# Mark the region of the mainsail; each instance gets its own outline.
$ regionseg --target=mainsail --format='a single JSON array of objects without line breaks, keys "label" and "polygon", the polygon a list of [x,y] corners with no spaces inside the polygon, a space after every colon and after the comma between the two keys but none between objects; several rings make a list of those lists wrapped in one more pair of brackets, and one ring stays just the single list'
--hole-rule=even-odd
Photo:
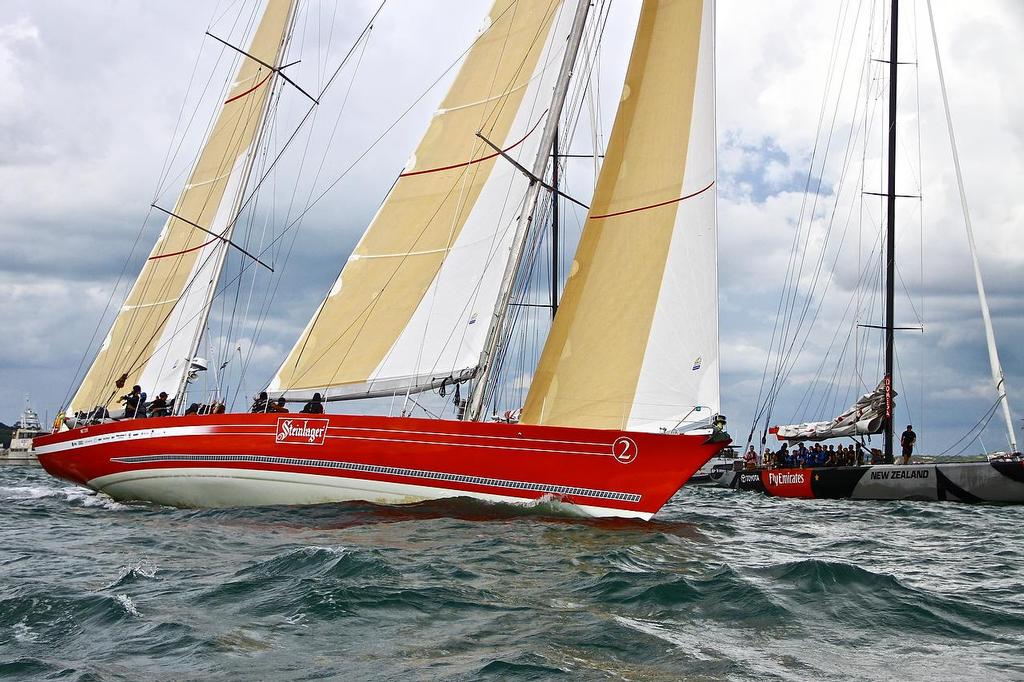
[{"label": "mainsail", "polygon": [[[258,140],[275,72],[264,64],[279,66],[293,7],[293,0],[269,0],[248,50],[250,57],[241,57],[241,64],[216,121],[184,189],[168,219],[152,251],[68,408],[68,412],[88,411],[99,405],[114,407],[119,386],[139,384],[153,397],[162,390],[175,397],[193,358],[210,301],[234,225],[235,214]],[[189,223],[202,226],[208,233]]]},{"label": "mainsail", "polygon": [[[886,383],[884,379],[874,391],[863,395],[847,410],[833,420],[772,427],[769,432],[775,434],[779,440],[801,440],[818,441],[832,438],[860,436],[880,433],[884,430],[886,410]],[[889,397],[893,401],[897,394],[894,390]]]},{"label": "mainsail", "polygon": [[644,0],[621,100],[590,211],[554,323],[521,415],[524,423],[649,431],[679,429],[708,421],[719,408],[719,361],[717,305],[714,66],[714,0]]},{"label": "mainsail", "polygon": [[496,0],[487,20],[423,138],[343,268],[342,272],[268,387],[270,394],[303,401],[318,391],[327,399],[350,399],[419,391],[472,377],[476,371],[529,180],[479,138],[479,134],[528,166],[539,151],[540,133],[572,17],[559,0]]}]

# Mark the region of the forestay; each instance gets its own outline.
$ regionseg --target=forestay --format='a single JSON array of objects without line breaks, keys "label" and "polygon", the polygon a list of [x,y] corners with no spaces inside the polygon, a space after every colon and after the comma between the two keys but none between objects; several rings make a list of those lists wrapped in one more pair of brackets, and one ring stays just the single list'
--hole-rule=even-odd
[{"label": "forestay", "polygon": [[[847,410],[833,420],[772,427],[769,431],[775,434],[779,440],[802,440],[817,441],[831,438],[859,436],[881,433],[884,427],[886,410],[886,388],[884,379],[874,391],[863,395]],[[894,400],[897,394],[893,391],[890,398]]]},{"label": "forestay", "polygon": [[622,95],[596,191],[560,305],[523,410],[522,422],[540,424],[650,431],[680,429],[707,422],[719,408],[719,362],[717,305],[714,66],[714,3],[710,0],[646,0],[643,4]]},{"label": "forestay", "polygon": [[[164,391],[174,398],[193,357],[210,299],[234,225],[233,221],[259,134],[273,80],[273,71],[252,58],[240,57],[241,63],[222,108],[192,172],[172,212],[185,220],[169,217],[153,249],[69,407],[69,412],[88,411],[99,404],[114,408],[119,390],[115,383],[123,377],[122,385],[140,384],[151,398]],[[292,0],[269,0],[247,52],[266,64],[279,65],[293,6]],[[193,226],[189,222],[202,226],[218,238]]]},{"label": "forestay", "polygon": [[529,180],[482,141],[477,132],[528,166],[537,155],[540,133],[572,17],[559,0],[497,0],[424,136],[325,298],[267,389],[272,394],[303,401],[318,391],[327,399],[352,399],[426,390],[448,381],[468,380],[475,373],[494,308],[515,225]]}]

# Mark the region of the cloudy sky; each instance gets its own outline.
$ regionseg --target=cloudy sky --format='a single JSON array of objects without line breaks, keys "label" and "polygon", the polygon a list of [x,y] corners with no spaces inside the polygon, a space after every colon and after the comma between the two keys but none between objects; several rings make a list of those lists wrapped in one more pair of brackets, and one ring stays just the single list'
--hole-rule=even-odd
[{"label": "cloudy sky", "polygon": [[[171,204],[232,62],[203,32],[207,30],[241,43],[250,0],[185,0],[163,3],[9,0],[0,5],[0,329],[0,422],[16,420],[24,392],[49,416],[65,397],[110,297],[115,307],[159,231],[160,219],[148,215],[150,202]],[[878,231],[877,205],[860,206],[860,190],[880,189],[879,116],[864,118],[884,101],[883,82],[872,75],[870,57],[882,57],[876,2],[718,0],[718,110],[722,379],[723,406],[734,434],[744,440],[754,409],[794,240],[802,245],[799,307],[813,285],[809,317],[786,333],[803,347],[776,405],[773,422],[825,417],[854,391],[875,380],[877,339],[856,337],[842,350],[856,322],[877,323],[878,310],[854,297]],[[284,219],[293,193],[300,207],[338,177],[340,181],[286,238],[274,258],[289,259],[270,313],[257,338],[251,329],[235,328],[225,354],[237,343],[253,356],[241,393],[258,389],[270,376],[328,287],[444,93],[445,71],[466,47],[490,5],[488,0],[389,2],[367,42],[330,90],[332,107],[296,146],[308,151],[283,161],[274,206],[256,217]],[[941,452],[963,435],[992,405],[994,397],[946,132],[923,0],[903,2],[901,61],[917,62],[900,68],[900,193],[923,195],[900,206],[900,323],[925,329],[900,334],[900,425],[912,418],[926,451]],[[1016,57],[1024,30],[1024,5],[1013,0],[935,0],[936,19],[970,203],[1014,415],[1024,406],[1024,313],[1024,192],[1024,63]],[[296,78],[318,90],[378,3],[309,0],[296,39]],[[594,108],[599,133],[609,131],[639,2],[614,0],[602,48],[599,93]],[[567,169],[574,191],[584,192],[593,180],[589,161]],[[297,93],[285,93],[280,131],[306,106]],[[1006,445],[1002,425],[995,419],[982,436],[990,450]],[[394,121],[396,126],[353,167],[354,160]],[[589,153],[594,136],[586,130],[573,143]],[[302,186],[284,176],[302,166]],[[820,256],[823,265],[816,281],[809,274]]]}]

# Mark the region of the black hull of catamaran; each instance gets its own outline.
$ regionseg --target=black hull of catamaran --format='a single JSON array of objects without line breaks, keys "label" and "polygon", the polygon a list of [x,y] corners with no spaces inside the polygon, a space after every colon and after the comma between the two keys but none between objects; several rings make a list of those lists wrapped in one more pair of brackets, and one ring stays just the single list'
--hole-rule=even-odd
[{"label": "black hull of catamaran", "polygon": [[952,501],[974,503],[1024,503],[1024,461],[981,462],[903,465],[878,465],[855,467],[820,467],[801,469],[763,469],[723,472],[715,479],[718,485],[739,490],[760,492],[772,496],[809,499],[912,500]]}]

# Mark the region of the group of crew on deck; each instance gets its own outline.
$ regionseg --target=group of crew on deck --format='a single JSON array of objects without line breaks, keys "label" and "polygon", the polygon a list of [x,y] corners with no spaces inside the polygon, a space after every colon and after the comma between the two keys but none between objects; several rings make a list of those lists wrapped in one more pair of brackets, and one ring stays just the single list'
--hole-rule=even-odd
[{"label": "group of crew on deck", "polygon": [[744,455],[744,467],[750,469],[760,466],[773,469],[786,468],[834,467],[847,466],[860,466],[866,464],[881,464],[893,462],[885,462],[881,450],[874,448],[869,450],[859,443],[848,446],[844,445],[839,446],[816,443],[809,447],[800,442],[790,449],[789,443],[783,443],[780,449],[776,451],[767,448],[760,458],[752,445]]},{"label": "group of crew on deck", "polygon": [[[161,391],[153,401],[147,401],[147,394],[136,384],[129,393],[119,399],[125,406],[123,418],[130,419],[171,416],[174,411],[174,399],[168,399],[168,393]],[[184,412],[184,416],[197,415],[224,414],[226,410],[224,403],[219,401],[212,401],[208,403],[201,403],[195,402],[189,405]]]},{"label": "group of crew on deck", "polygon": [[[269,399],[267,392],[263,391],[259,395],[254,401],[250,409],[250,413],[288,413],[289,411],[285,406],[286,402],[284,396],[280,397],[275,401]],[[306,403],[300,413],[307,414],[320,414],[324,413],[323,401],[320,393],[314,393],[312,399]]]},{"label": "group of crew on deck", "polygon": [[[117,401],[124,404],[124,414],[120,419],[132,419],[171,416],[174,412],[174,399],[169,400],[167,392],[160,392],[156,399],[147,402],[147,395],[138,384],[129,392]],[[288,413],[285,400],[282,396],[275,401],[268,398],[268,394],[264,390],[253,402],[250,413]],[[184,416],[199,415],[224,414],[226,410],[224,403],[216,400],[206,403],[193,403],[183,412]],[[75,415],[78,423],[98,423],[110,420],[111,416],[105,407],[99,406],[89,413],[82,412]],[[320,393],[315,393],[312,399],[306,403],[301,412],[307,414],[320,414],[324,412],[323,401]]]}]

